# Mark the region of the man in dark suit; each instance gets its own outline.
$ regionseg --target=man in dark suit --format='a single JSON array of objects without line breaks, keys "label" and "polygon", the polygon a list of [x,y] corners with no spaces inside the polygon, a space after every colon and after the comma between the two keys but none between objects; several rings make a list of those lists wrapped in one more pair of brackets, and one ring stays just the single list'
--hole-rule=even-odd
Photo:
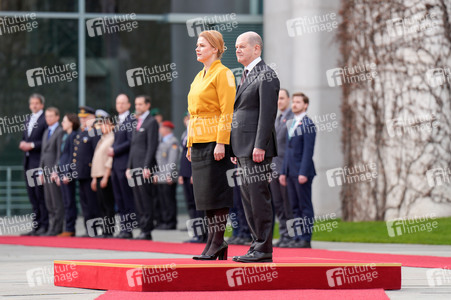
[{"label": "man in dark suit", "polygon": [[131,217],[135,210],[132,190],[129,185],[125,173],[127,167],[132,136],[133,131],[136,127],[136,119],[130,114],[129,110],[131,105],[128,96],[124,94],[119,94],[116,99],[116,110],[119,114],[116,121],[116,125],[114,133],[114,142],[108,154],[113,157],[113,162],[111,175],[117,210],[121,217],[121,230],[117,237],[118,238],[133,238],[132,233],[132,224],[134,220]]},{"label": "man in dark suit", "polygon": [[314,147],[316,136],[316,128],[314,123],[306,114],[309,103],[309,99],[304,93],[295,93],[292,98],[292,110],[295,118],[287,124],[288,132],[288,139],[282,171],[279,178],[281,185],[287,186],[289,199],[292,205],[293,213],[294,218],[300,218],[301,232],[299,235],[295,227],[295,221],[291,225],[295,231],[294,240],[294,244],[290,247],[303,248],[311,248],[310,244],[312,233],[314,218],[314,214],[311,196],[312,181],[316,173],[313,160]]},{"label": "man in dark suit", "polygon": [[39,168],[42,140],[43,134],[47,127],[43,111],[45,100],[43,96],[39,94],[32,94],[29,99],[29,107],[32,113],[25,123],[25,129],[23,133],[22,141],[20,142],[19,149],[24,152],[24,166],[25,176],[27,183],[27,192],[32,206],[33,214],[33,221],[36,225],[33,230],[23,235],[42,235],[46,233],[48,228],[48,214],[45,203],[42,181],[37,180],[41,171]]},{"label": "man in dark suit", "polygon": [[61,151],[62,138],[64,133],[62,128],[59,124],[60,113],[58,109],[54,107],[48,107],[45,112],[45,117],[48,128],[44,131],[41,150],[40,167],[44,170],[43,174],[44,180],[44,190],[45,200],[49,218],[49,225],[47,233],[44,235],[51,236],[55,236],[63,232],[64,220],[64,206],[60,187],[56,184],[58,173],[58,167]]},{"label": "man in dark suit", "polygon": [[[244,209],[253,240],[248,253],[242,256],[236,256],[232,259],[239,262],[272,262],[273,213],[269,188],[270,168],[272,157],[277,156],[276,134],[274,125],[277,112],[277,102],[280,84],[276,74],[260,57],[262,49],[262,39],[256,32],[245,32],[238,37],[236,43],[236,54],[238,62],[245,66],[241,82],[237,89],[234,108],[231,136],[232,162],[238,162],[239,172],[241,176],[241,191]],[[255,178],[266,178],[266,180],[255,180]]]},{"label": "man in dark suit", "polygon": [[[85,227],[88,233],[87,221],[97,218],[101,216],[100,208],[98,204],[96,193],[91,188],[91,172],[92,160],[96,146],[101,136],[94,134],[91,128],[95,120],[95,110],[88,106],[80,106],[78,117],[79,115],[81,126],[81,131],[76,134],[74,141],[74,148],[72,161],[75,165],[76,178],[79,184],[79,189],[80,203],[85,223]],[[84,237],[89,237],[89,235],[85,233]]]},{"label": "man in dark suit", "polygon": [[133,132],[130,150],[128,165],[126,172],[127,179],[132,188],[135,202],[135,207],[138,215],[141,234],[136,238],[150,240],[152,239],[151,232],[154,227],[154,221],[153,210],[155,199],[155,188],[151,182],[152,170],[154,171],[156,166],[156,153],[159,141],[159,126],[156,120],[150,115],[149,110],[151,106],[151,100],[149,96],[138,96],[135,100],[135,107],[136,115],[138,119],[136,128]]},{"label": "man in dark suit", "polygon": [[[292,212],[291,205],[288,198],[287,190],[285,186],[281,186],[277,176],[275,179],[270,181],[270,187],[275,213],[279,222],[279,226],[280,240],[273,246],[280,247],[287,247],[292,239],[288,236],[288,231],[286,227],[286,221],[292,218]],[[280,89],[278,103],[279,114],[276,119],[275,128],[277,136],[278,154],[273,160],[277,174],[280,174],[283,166],[283,162],[285,154],[285,150],[287,138],[287,126],[286,128],[287,121],[293,119],[293,114],[290,108],[290,101],[289,92],[285,89]]]}]

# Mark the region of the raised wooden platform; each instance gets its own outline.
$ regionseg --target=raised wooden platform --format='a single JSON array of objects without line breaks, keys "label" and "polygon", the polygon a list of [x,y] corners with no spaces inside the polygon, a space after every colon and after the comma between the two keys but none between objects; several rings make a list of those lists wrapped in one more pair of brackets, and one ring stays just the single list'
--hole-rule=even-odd
[{"label": "raised wooden platform", "polygon": [[138,259],[116,260],[54,261],[54,284],[59,286],[106,290],[143,291],[216,291],[247,290],[300,289],[367,289],[382,288],[388,290],[401,289],[401,264],[391,263],[378,263],[308,258],[285,258],[277,259],[272,263],[246,264],[233,262],[230,257],[228,261],[195,261],[191,259]]}]

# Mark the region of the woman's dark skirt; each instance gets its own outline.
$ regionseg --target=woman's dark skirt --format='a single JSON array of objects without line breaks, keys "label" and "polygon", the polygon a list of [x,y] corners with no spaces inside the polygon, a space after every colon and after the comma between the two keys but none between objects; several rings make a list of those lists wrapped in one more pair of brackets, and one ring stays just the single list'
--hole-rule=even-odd
[{"label": "woman's dark skirt", "polygon": [[234,166],[230,160],[230,146],[225,144],[225,157],[219,161],[214,160],[214,149],[217,143],[213,142],[209,143],[193,143],[191,150],[191,159],[193,182],[194,196],[197,210],[207,210],[218,209],[228,207],[233,207],[233,188],[229,185],[227,177],[227,171],[233,172]]}]

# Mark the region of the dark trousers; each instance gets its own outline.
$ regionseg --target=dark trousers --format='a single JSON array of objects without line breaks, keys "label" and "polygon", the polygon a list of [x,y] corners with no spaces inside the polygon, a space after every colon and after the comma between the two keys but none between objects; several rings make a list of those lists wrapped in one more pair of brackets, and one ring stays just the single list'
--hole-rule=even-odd
[{"label": "dark trousers", "polygon": [[86,221],[96,218],[99,218],[101,215],[96,193],[91,189],[91,178],[87,179],[79,179],[79,189],[80,203],[84,220],[85,227],[87,231]]},{"label": "dark trousers", "polygon": [[233,198],[234,202],[229,214],[233,229],[233,236],[244,238],[250,238],[250,232],[243,206],[241,195],[240,186],[234,186],[233,191]]},{"label": "dark trousers", "polygon": [[[36,185],[31,188],[27,181],[26,182],[28,196],[32,207],[33,214],[34,212],[33,222],[36,222],[36,227],[33,228],[36,230],[43,228],[47,231],[49,224],[48,216],[48,212],[45,203],[44,191],[42,185]],[[25,168],[25,179],[28,180],[26,175],[26,171],[33,168]]]},{"label": "dark trousers", "polygon": [[173,182],[172,184],[167,184],[163,183],[161,184],[157,184],[158,194],[158,199],[160,211],[160,219],[161,223],[166,225],[171,228],[176,227],[177,223],[177,210],[176,195],[176,191],[177,183]]},{"label": "dark trousers", "polygon": [[44,186],[44,193],[46,206],[48,213],[49,223],[48,232],[54,234],[59,234],[62,232],[64,223],[64,206],[62,198],[61,189],[55,182],[51,182],[50,177],[47,177]]},{"label": "dark trousers", "polygon": [[104,235],[114,235],[115,217],[115,209],[114,204],[115,206],[114,196],[112,187],[111,180],[108,180],[108,184],[105,188],[101,188],[100,183],[103,177],[101,177],[96,179],[97,193],[96,191],[98,203],[100,209],[101,217],[104,218],[105,229]]},{"label": "dark trousers", "polygon": [[125,175],[126,170],[114,169],[113,167],[110,179],[112,184],[116,206],[117,211],[121,218],[121,231],[128,232],[132,232],[132,225],[133,219],[130,214],[135,213],[135,209],[132,189],[130,187],[128,183],[127,179]]},{"label": "dark trousers", "polygon": [[[246,217],[251,233],[253,240],[250,249],[266,253],[272,253],[273,221],[273,213],[271,200],[271,196],[269,188],[269,182],[265,180],[254,180],[250,178],[250,182],[243,173],[241,176],[241,193],[243,205]],[[256,163],[250,158],[238,158],[238,167],[242,168],[242,170],[255,170],[255,172],[247,177],[259,178],[265,177],[270,178],[271,169],[269,167],[273,158],[266,158],[260,163]],[[260,171],[262,166],[269,166],[264,171]]]},{"label": "dark trousers", "polygon": [[300,235],[295,227],[294,230],[295,234],[294,239],[297,241],[303,240],[307,241],[311,240],[313,226],[314,220],[314,214],[312,202],[311,197],[311,189],[312,185],[313,177],[309,177],[307,182],[301,185],[298,181],[298,177],[293,176],[289,177],[287,175],[287,181],[288,195],[292,206],[293,214],[293,218],[301,218],[303,222],[299,222],[301,229]]},{"label": "dark trousers", "polygon": [[154,226],[154,216],[153,212],[156,193],[156,187],[151,183],[146,180],[143,184],[135,185],[132,189],[134,197],[135,207],[138,218],[140,228],[143,233],[149,233],[153,230]]},{"label": "dark trousers", "polygon": [[76,182],[72,179],[67,185],[61,182],[61,187],[60,185],[64,205],[65,215],[65,231],[70,232],[75,232],[75,226],[77,217],[76,196],[75,198],[76,188]]},{"label": "dark trousers", "polygon": [[272,197],[273,205],[277,219],[279,220],[279,231],[281,239],[289,239],[288,232],[286,225],[286,221],[293,218],[293,215],[290,200],[289,202],[287,187],[280,184],[278,177],[272,179],[270,183],[270,188]]}]

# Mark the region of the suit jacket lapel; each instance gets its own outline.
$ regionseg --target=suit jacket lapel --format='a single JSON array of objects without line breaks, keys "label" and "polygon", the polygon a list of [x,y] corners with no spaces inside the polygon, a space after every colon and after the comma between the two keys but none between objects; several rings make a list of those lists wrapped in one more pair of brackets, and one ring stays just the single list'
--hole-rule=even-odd
[{"label": "suit jacket lapel", "polygon": [[48,136],[49,128],[48,128],[44,131],[43,135],[42,144],[43,144],[46,149],[47,147],[50,139],[48,139]]},{"label": "suit jacket lapel", "polygon": [[235,100],[236,99],[240,98],[239,97],[242,93],[258,76],[258,75],[262,70],[262,66],[266,64],[264,62],[262,59],[251,71],[247,76],[243,83],[238,90]]}]

